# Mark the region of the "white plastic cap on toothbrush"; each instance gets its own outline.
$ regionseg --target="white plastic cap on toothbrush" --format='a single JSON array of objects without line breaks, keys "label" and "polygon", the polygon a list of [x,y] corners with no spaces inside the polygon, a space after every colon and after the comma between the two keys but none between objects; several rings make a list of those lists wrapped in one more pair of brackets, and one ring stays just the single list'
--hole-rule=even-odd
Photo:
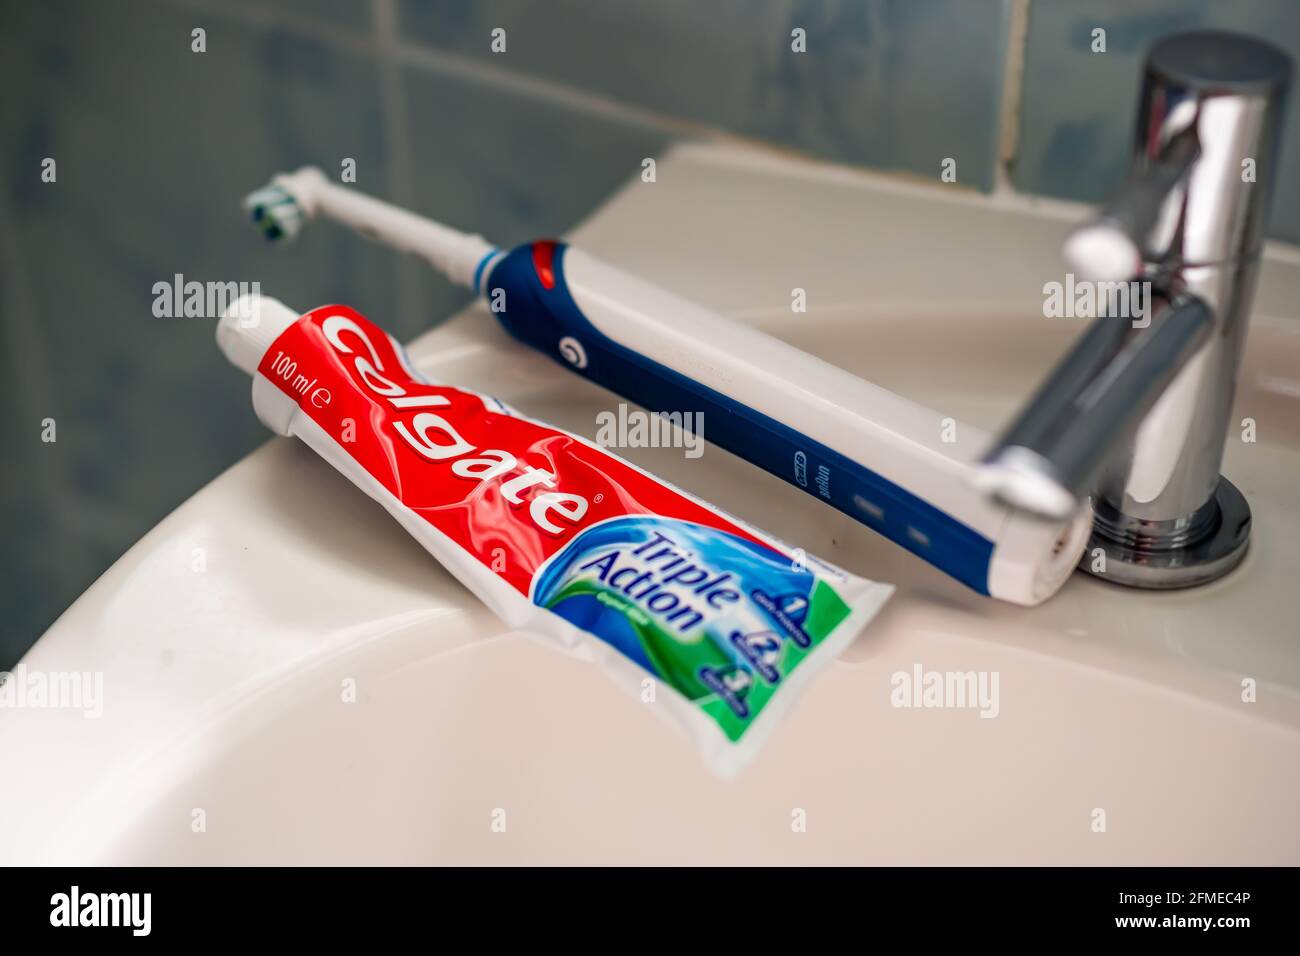
[{"label": "white plastic cap on toothbrush", "polygon": [[247,197],[243,203],[256,225],[273,241],[290,240],[300,233],[306,222],[318,218],[331,219],[347,225],[366,238],[384,243],[400,251],[418,255],[457,284],[473,289],[478,268],[497,249],[480,236],[467,234],[330,181],[318,167],[303,167],[296,171],[275,175],[270,184]]}]

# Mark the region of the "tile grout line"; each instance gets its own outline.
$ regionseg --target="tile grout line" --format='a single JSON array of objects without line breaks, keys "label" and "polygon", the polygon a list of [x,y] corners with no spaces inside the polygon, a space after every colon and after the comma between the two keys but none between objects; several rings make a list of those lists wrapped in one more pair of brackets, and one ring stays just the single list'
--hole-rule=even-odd
[{"label": "tile grout line", "polygon": [[1026,48],[1028,40],[1029,0],[1010,0],[1003,74],[998,121],[997,155],[995,162],[993,196],[1020,195],[1011,182],[1010,169],[1018,151],[1020,131],[1020,112],[1022,99]]},{"label": "tile grout line", "polygon": [[[513,93],[625,124],[699,138],[720,133],[714,127],[628,104],[561,83],[482,63],[468,57],[428,47],[402,38],[392,0],[372,0],[373,35],[355,35],[349,30],[324,24],[309,18],[268,9],[240,0],[160,0],[174,7],[265,28],[278,28],[357,54],[374,55],[445,76],[474,81],[499,91]],[[381,25],[391,33],[386,37],[379,35]]]},{"label": "tile grout line", "polygon": [[395,52],[401,63],[441,75],[477,83],[500,92],[513,94],[625,125],[639,127],[680,137],[707,138],[725,135],[726,131],[701,123],[629,104],[545,78],[483,63],[471,57],[429,48],[423,45],[398,39]]},{"label": "tile grout line", "polygon": [[[414,186],[413,155],[407,122],[408,118],[399,63],[393,54],[399,39],[398,17],[394,0],[371,0],[375,46],[378,60],[380,103],[385,139],[385,169],[389,184],[389,200],[405,208],[414,208],[416,199]],[[418,266],[408,256],[395,256],[396,304],[399,317],[416,316],[420,306],[421,284],[415,271]]]}]

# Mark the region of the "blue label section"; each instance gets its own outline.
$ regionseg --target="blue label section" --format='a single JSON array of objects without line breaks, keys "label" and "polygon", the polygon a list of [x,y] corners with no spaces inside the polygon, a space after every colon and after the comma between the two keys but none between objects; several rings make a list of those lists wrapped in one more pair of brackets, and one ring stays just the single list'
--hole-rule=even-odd
[{"label": "blue label section", "polygon": [[[722,674],[742,667],[773,686],[780,681],[779,666],[785,641],[806,650],[811,642],[782,606],[797,614],[811,606],[816,577],[780,553],[730,533],[687,522],[648,515],[611,519],[581,533],[540,571],[533,585],[532,600],[614,647],[650,673],[678,684],[685,672],[704,682],[703,668]],[[755,598],[774,594],[783,595],[779,603]]]},{"label": "blue label section", "polygon": [[[497,287],[506,290],[506,309],[496,315],[513,337],[549,355],[573,371],[653,411],[691,411],[705,414],[707,439],[817,497],[911,551],[981,594],[987,594],[993,543],[958,520],[864,466],[764,414],[615,342],[588,322],[574,302],[564,279],[564,245],[557,245],[553,261],[555,288],[543,288],[533,264],[530,244],[513,249],[494,266],[486,283],[485,296]],[[578,367],[564,360],[559,341],[568,336],[580,342],[585,363]]]}]

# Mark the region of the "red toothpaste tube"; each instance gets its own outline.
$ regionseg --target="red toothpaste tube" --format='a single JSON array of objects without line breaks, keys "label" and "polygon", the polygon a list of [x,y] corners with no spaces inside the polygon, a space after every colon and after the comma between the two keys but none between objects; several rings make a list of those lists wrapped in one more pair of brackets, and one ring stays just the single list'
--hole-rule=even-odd
[{"label": "red toothpaste tube", "polygon": [[488,396],[431,381],[414,370],[399,343],[352,308],[332,304],[300,316],[273,299],[247,297],[234,303],[218,325],[217,340],[230,361],[253,376],[253,404],[258,417],[278,435],[295,435],[374,499],[505,623],[597,660],[642,698],[648,684],[658,684],[654,708],[670,715],[697,741],[710,767],[727,776],[747,763],[801,686],[851,642],[894,590],[803,555],[586,440],[529,418]]}]

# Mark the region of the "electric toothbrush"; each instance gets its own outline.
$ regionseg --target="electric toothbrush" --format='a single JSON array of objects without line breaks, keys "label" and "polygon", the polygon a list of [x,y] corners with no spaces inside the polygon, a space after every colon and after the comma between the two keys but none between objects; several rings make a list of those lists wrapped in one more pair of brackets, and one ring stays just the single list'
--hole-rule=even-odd
[{"label": "electric toothbrush", "polygon": [[483,295],[507,332],[573,371],[653,411],[694,411],[706,415],[708,440],[804,490],[902,546],[979,593],[1022,605],[1037,605],[1059,589],[1079,561],[1091,526],[1091,510],[1085,506],[1064,522],[1042,520],[994,501],[979,487],[972,463],[954,457],[940,438],[942,414],[872,384],[766,334],[726,318],[555,240],[541,240],[503,252],[478,235],[468,235],[329,181],[320,170],[310,167],[279,176],[244,200],[253,220],[270,240],[292,239],[310,218],[339,220],[366,236],[423,258],[453,281]]}]

